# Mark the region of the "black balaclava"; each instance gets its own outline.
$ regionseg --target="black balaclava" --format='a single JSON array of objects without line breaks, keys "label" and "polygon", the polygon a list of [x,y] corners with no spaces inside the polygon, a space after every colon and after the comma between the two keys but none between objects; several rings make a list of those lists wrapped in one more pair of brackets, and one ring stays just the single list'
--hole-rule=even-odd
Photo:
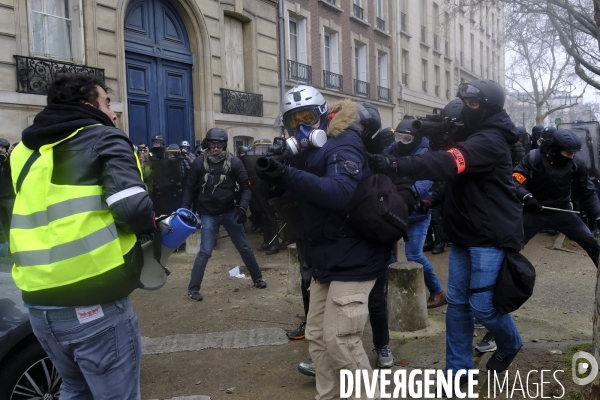
[{"label": "black balaclava", "polygon": [[560,153],[563,148],[553,141],[550,145],[550,156],[552,161],[555,166],[559,167],[563,167],[567,165],[572,159],[564,156]]},{"label": "black balaclava", "polygon": [[472,129],[478,126],[482,122],[489,117],[487,110],[484,104],[480,102],[479,108],[474,109],[464,104],[461,114],[463,117],[463,123],[467,129]]},{"label": "black balaclava", "polygon": [[422,137],[418,135],[413,135],[414,139],[411,143],[405,144],[401,142],[397,142],[393,145],[392,150],[394,156],[399,157],[410,156],[420,143],[421,143]]}]

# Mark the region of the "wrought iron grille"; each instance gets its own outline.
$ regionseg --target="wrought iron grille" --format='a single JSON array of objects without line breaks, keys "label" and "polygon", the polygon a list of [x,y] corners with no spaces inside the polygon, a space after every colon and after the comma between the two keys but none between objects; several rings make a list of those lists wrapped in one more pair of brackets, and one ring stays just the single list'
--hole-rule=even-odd
[{"label": "wrought iron grille", "polygon": [[311,66],[296,62],[292,60],[288,60],[288,79],[298,81],[304,82],[310,85],[312,82],[312,68]]},{"label": "wrought iron grille", "polygon": [[354,84],[355,94],[359,96],[369,97],[370,87],[370,83],[355,79]]},{"label": "wrought iron grille", "polygon": [[378,96],[380,100],[389,101],[391,100],[390,89],[385,87],[378,86]]},{"label": "wrought iron grille", "polygon": [[377,28],[381,30],[381,31],[385,31],[385,20],[381,19],[382,18],[377,18]]},{"label": "wrought iron grille", "polygon": [[340,90],[340,92],[343,88],[343,76],[341,75],[324,70],[323,72],[324,76],[324,86],[327,88],[331,89]]},{"label": "wrought iron grille", "polygon": [[46,59],[27,57],[15,55],[16,62],[17,84],[17,92],[43,95],[47,95],[47,90],[51,82],[58,76],[62,74],[75,73],[83,73],[98,77],[104,82],[105,76],[104,69],[94,68],[86,66],[70,64]]},{"label": "wrought iron grille", "polygon": [[402,12],[401,13],[401,20],[400,18],[401,25],[400,23],[401,31],[407,32],[406,18],[406,14]]},{"label": "wrought iron grille", "polygon": [[357,18],[362,20],[363,18],[363,8],[357,5],[358,4],[353,4],[353,15]]},{"label": "wrought iron grille", "polygon": [[222,104],[222,112],[228,114],[232,114],[262,117],[263,115],[263,97],[261,94],[257,94],[237,91],[221,88]]}]

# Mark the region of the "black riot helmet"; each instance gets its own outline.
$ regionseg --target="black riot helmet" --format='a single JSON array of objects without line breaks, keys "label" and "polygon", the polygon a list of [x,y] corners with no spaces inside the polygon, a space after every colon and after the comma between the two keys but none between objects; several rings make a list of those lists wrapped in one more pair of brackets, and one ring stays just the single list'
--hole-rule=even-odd
[{"label": "black riot helmet", "polygon": [[413,127],[413,122],[416,120],[412,118],[407,118],[400,121],[395,130],[395,140],[396,142],[393,146],[392,151],[395,156],[406,156],[411,155],[414,150],[422,141],[422,136],[418,132],[418,130]]},{"label": "black riot helmet", "polygon": [[544,127],[539,125],[537,125],[532,128],[532,134],[538,133],[543,131],[544,129]]},{"label": "black riot helmet", "polygon": [[579,136],[572,131],[567,129],[561,129],[555,131],[553,135],[552,144],[553,149],[558,150],[565,150],[570,152],[574,152],[581,151],[582,147],[582,142]]},{"label": "black riot helmet", "polygon": [[480,79],[468,83],[464,83],[459,85],[457,96],[464,102],[468,99],[476,100],[480,103],[478,108],[473,108],[469,107],[465,104],[462,111],[464,126],[470,129],[476,128],[479,124],[494,115],[502,111],[505,103],[505,95],[504,88],[496,82],[488,79]]},{"label": "black riot helmet", "polygon": [[0,139],[0,146],[4,147],[8,150],[10,148],[10,144],[7,139],[1,138]]},{"label": "black riot helmet", "polygon": [[462,114],[461,114],[464,104],[461,99],[457,98],[449,102],[444,108],[444,116],[449,119],[453,121],[462,121]]},{"label": "black riot helmet", "polygon": [[247,155],[249,148],[246,146],[239,146],[237,149],[237,156],[240,157],[240,154],[244,153],[244,155]]},{"label": "black riot helmet", "polygon": [[361,133],[361,137],[366,149],[370,153],[381,153],[383,146],[380,140],[379,133],[381,126],[381,120],[378,108],[367,102],[358,103],[359,110],[357,120],[363,127],[363,132]]},{"label": "black riot helmet", "polygon": [[545,128],[544,128],[541,134],[541,138],[544,140],[552,139],[552,138],[557,130],[554,127],[550,126]]},{"label": "black riot helmet", "polygon": [[207,133],[201,144],[202,148],[208,148],[208,142],[212,142],[216,141],[223,142],[224,148],[227,146],[228,136],[226,132],[221,128],[216,127],[210,129]]},{"label": "black riot helmet", "polygon": [[527,134],[527,131],[525,127],[523,126],[517,126],[516,129],[519,134]]}]

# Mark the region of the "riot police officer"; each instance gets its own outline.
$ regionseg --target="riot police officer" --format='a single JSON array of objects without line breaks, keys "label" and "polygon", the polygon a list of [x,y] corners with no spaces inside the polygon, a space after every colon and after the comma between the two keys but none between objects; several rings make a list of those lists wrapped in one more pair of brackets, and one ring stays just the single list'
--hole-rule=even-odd
[{"label": "riot police officer", "polygon": [[[547,139],[542,142],[539,149],[533,150],[515,167],[513,177],[517,184],[517,194],[524,204],[524,243],[526,243],[541,230],[551,228],[558,230],[577,243],[586,251],[597,267],[600,254],[600,246],[586,225],[572,210],[571,193],[575,193],[579,197],[581,205],[600,227],[600,202],[596,194],[594,185],[588,178],[587,168],[583,160],[575,155],[581,150],[582,141],[572,130],[560,130],[554,131],[551,139]],[[566,210],[561,211],[542,209],[547,207]]]},{"label": "riot police officer", "polygon": [[150,151],[151,157],[151,159],[155,160],[159,159],[163,159],[165,158],[165,154],[164,141],[163,137],[159,135],[157,135],[152,137],[151,144],[152,142],[152,147]]}]

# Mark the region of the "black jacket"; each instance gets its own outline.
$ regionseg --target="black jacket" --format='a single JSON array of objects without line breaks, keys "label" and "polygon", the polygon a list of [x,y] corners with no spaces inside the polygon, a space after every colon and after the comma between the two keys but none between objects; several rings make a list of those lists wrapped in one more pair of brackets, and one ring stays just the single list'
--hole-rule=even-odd
[{"label": "black jacket", "polygon": [[360,181],[369,173],[365,155],[365,150],[358,127],[353,124],[358,112],[357,104],[347,100],[331,107],[331,112],[337,114],[330,123],[328,130],[329,139],[323,147],[308,149],[296,157],[296,168],[288,167],[283,180],[286,186],[301,203],[304,228],[304,245],[306,262],[312,269],[312,276],[322,283],[334,281],[364,281],[376,279],[382,275],[385,269],[385,245],[367,241],[346,222],[347,213],[343,210],[350,200]]},{"label": "black jacket", "polygon": [[200,215],[217,215],[222,214],[234,208],[236,196],[236,190],[241,191],[239,207],[240,206],[247,210],[251,197],[251,193],[248,184],[248,175],[240,159],[233,156],[231,158],[231,170],[227,173],[224,181],[219,184],[220,177],[224,162],[214,164],[209,161],[210,173],[208,180],[204,188],[203,187],[206,171],[204,167],[204,156],[199,156],[193,162],[189,172],[186,188],[184,192],[182,206],[184,208],[190,209],[193,204],[195,205],[195,211]]},{"label": "black jacket", "polygon": [[11,174],[10,159],[10,155],[6,161],[0,164],[0,199],[14,199],[15,195],[12,183]]},{"label": "black jacket", "polygon": [[557,167],[551,162],[546,149],[542,144],[542,148],[533,150],[515,167],[513,177],[517,186],[517,192],[519,199],[530,193],[544,206],[572,210],[572,195],[578,199],[582,207],[595,219],[600,218],[600,204],[594,184],[588,178],[587,168],[583,160],[577,156],[563,167]]},{"label": "black jacket", "polygon": [[[133,145],[124,132],[112,126],[96,125],[85,129],[70,139],[54,147],[54,168],[51,182],[58,185],[102,185],[105,198],[129,188],[140,187],[145,188],[135,161]],[[125,257],[125,263],[100,275],[61,287],[31,292],[23,292],[23,300],[32,305],[73,306],[82,306],[93,305],[124,298],[135,289],[140,287],[139,274],[144,262],[139,241]],[[53,143],[65,138],[79,128],[93,124],[106,123],[99,111],[92,106],[76,105],[49,105],[35,117],[34,124],[25,130],[22,135],[22,144],[31,149],[39,149],[42,145]],[[154,224],[152,204],[147,192],[142,192],[115,202],[109,207],[119,231],[137,234],[152,231]]]},{"label": "black jacket", "polygon": [[466,141],[457,143],[453,148],[447,151],[431,151],[418,156],[401,158],[397,161],[399,174],[412,176],[416,179],[447,180],[444,202],[444,231],[450,242],[463,246],[484,247],[496,247],[521,249],[523,238],[522,205],[517,197],[515,184],[512,178],[512,162],[509,146],[517,141],[517,133],[514,125],[504,110],[482,122]]}]

